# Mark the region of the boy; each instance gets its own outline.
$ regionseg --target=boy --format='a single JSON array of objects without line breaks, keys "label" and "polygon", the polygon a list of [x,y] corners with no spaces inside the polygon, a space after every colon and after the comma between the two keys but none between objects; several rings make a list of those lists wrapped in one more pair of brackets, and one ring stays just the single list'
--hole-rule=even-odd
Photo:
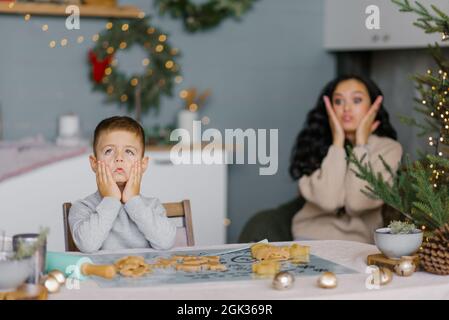
[{"label": "boy", "polygon": [[101,121],[95,129],[93,145],[94,154],[89,157],[91,167],[96,175],[98,191],[84,199],[74,202],[70,210],[69,219],[70,227],[74,241],[80,251],[89,253],[101,250],[113,250],[131,248],[143,248],[168,249],[173,246],[176,234],[176,228],[166,217],[165,209],[157,198],[148,198],[140,195],[141,178],[148,166],[148,157],[144,157],[145,144],[144,139],[144,130],[136,121],[128,117],[115,116]]}]

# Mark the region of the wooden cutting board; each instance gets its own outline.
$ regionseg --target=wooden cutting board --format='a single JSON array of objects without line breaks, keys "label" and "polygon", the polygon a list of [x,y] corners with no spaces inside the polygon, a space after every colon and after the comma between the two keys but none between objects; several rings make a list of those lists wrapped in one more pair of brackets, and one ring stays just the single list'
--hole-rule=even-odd
[{"label": "wooden cutting board", "polygon": [[47,300],[48,296],[48,291],[44,286],[40,285],[25,284],[18,287],[16,291],[8,292],[0,292],[0,300]]},{"label": "wooden cutting board", "polygon": [[[391,259],[386,257],[382,254],[377,254],[367,255],[367,265],[376,265],[380,267],[386,267],[392,270],[394,270],[395,265],[399,264],[401,260],[397,259]],[[419,266],[419,259],[418,255],[414,255],[414,262],[416,266]]]}]

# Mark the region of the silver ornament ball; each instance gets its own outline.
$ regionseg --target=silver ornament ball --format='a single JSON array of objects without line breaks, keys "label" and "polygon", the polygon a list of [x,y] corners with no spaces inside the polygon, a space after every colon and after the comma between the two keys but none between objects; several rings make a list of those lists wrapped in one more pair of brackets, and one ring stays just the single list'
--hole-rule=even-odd
[{"label": "silver ornament ball", "polygon": [[416,268],[416,266],[413,260],[413,257],[403,256],[400,261],[399,264],[395,265],[394,269],[396,273],[400,276],[410,276],[415,272]]},{"label": "silver ornament ball", "polygon": [[53,270],[48,273],[48,276],[50,276],[56,279],[59,284],[62,285],[65,283],[66,279],[64,273],[59,270]]},{"label": "silver ornament ball", "polygon": [[55,293],[59,291],[61,285],[60,284],[54,277],[46,275],[41,279],[42,283],[45,287],[49,293]]},{"label": "silver ornament ball", "polygon": [[383,267],[381,268],[380,269],[380,284],[383,285],[387,284],[391,282],[393,278],[393,274],[391,270],[387,268]]},{"label": "silver ornament ball", "polygon": [[318,279],[317,283],[319,287],[327,289],[335,288],[337,285],[337,279],[336,275],[332,272],[324,272]]},{"label": "silver ornament ball", "polygon": [[273,279],[273,283],[272,284],[275,289],[280,290],[290,289],[293,285],[295,280],[295,278],[293,274],[287,271],[283,271],[276,274]]}]

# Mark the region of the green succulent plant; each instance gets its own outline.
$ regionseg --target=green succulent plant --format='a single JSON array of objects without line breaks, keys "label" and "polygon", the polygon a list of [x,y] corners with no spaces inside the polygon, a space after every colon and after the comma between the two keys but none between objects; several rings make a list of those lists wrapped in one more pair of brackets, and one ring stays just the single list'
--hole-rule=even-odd
[{"label": "green succulent plant", "polygon": [[416,230],[416,226],[412,223],[411,223],[404,221],[392,221],[388,226],[390,229],[391,234],[408,234],[412,233]]}]

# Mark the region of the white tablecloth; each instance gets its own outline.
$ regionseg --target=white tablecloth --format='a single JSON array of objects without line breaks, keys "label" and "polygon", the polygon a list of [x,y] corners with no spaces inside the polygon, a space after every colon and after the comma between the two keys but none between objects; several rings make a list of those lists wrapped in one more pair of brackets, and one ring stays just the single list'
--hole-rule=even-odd
[{"label": "white tablecloth", "polygon": [[[250,299],[263,300],[286,299],[449,299],[449,277],[435,275],[423,272],[416,272],[410,277],[394,276],[393,281],[379,289],[367,289],[365,282],[369,275],[366,271],[366,258],[368,254],[378,253],[376,246],[347,241],[329,241],[301,241],[300,244],[311,246],[311,253],[323,258],[348,267],[359,272],[356,274],[338,275],[338,287],[333,289],[323,289],[316,286],[317,276],[296,277],[293,288],[283,291],[273,290],[270,279],[241,281],[227,281],[187,284],[166,284],[147,287],[119,288],[101,288],[92,280],[82,281],[79,290],[70,290],[64,287],[59,293],[50,295],[49,299],[195,299],[201,300],[220,299]],[[185,250],[200,249],[229,249],[241,247],[241,243],[233,245],[185,248]],[[143,250],[128,250],[123,254],[131,254]],[[176,251],[180,251],[179,247]]]}]

